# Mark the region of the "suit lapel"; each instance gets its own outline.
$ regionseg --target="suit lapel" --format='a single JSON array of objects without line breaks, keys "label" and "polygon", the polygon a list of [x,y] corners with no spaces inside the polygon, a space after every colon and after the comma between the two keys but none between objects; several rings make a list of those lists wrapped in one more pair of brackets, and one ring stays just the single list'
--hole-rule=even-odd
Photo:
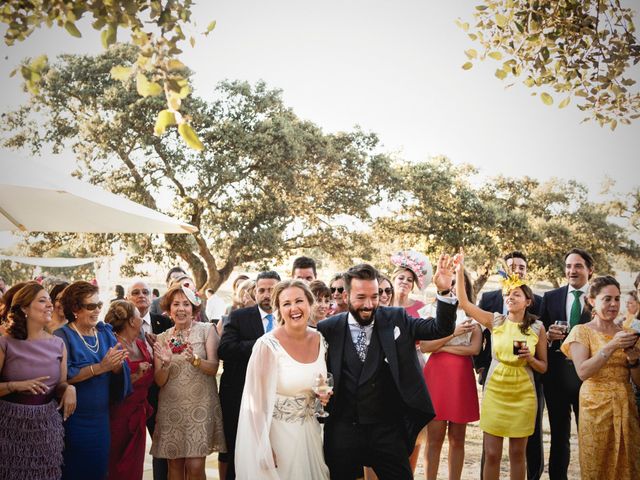
[{"label": "suit lapel", "polygon": [[566,307],[568,292],[568,286],[563,286],[562,289],[560,297],[561,301],[561,313],[560,318],[563,320],[568,322],[570,320],[567,318]]},{"label": "suit lapel", "polygon": [[258,307],[257,304],[254,308],[255,315],[254,316],[254,320],[253,322],[255,338],[259,338],[260,337],[265,333],[261,315]]},{"label": "suit lapel", "polygon": [[394,325],[392,321],[383,314],[379,309],[376,313],[375,325],[374,329],[378,329],[379,340],[386,359],[389,365],[393,377],[397,385],[399,385],[399,372],[398,359],[394,335]]},{"label": "suit lapel", "polygon": [[331,338],[326,338],[330,346],[329,351],[329,361],[334,380],[334,388],[337,389],[340,383],[340,379],[342,367],[344,348],[345,336],[347,332],[347,313],[342,313],[336,322],[335,327],[331,334]]}]

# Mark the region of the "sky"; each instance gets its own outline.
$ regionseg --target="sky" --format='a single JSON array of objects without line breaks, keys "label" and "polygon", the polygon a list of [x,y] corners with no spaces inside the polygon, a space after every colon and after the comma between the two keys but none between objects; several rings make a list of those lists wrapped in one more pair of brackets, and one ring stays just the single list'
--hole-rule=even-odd
[{"label": "sky", "polygon": [[[544,181],[552,176],[586,183],[595,198],[606,176],[617,182],[613,190],[622,194],[640,187],[637,156],[640,149],[640,122],[611,131],[592,122],[580,123],[585,115],[573,105],[562,110],[545,105],[519,82],[509,89],[493,75],[498,63],[490,59],[465,72],[461,67],[467,60],[464,50],[478,47],[455,23],[456,18],[471,22],[477,0],[448,2],[428,0],[352,0],[312,2],[301,0],[225,0],[211,1],[199,0],[194,8],[195,33],[204,31],[210,21],[217,20],[216,29],[207,37],[197,35],[195,48],[186,47],[182,59],[194,72],[195,93],[210,99],[216,83],[224,79],[265,80],[270,87],[282,89],[285,102],[302,118],[315,122],[327,132],[350,130],[356,125],[379,136],[383,149],[413,163],[443,154],[456,163],[470,163],[479,168],[482,175],[530,176]],[[15,47],[4,47],[0,62],[0,112],[16,106],[25,99],[18,78],[8,78],[8,72],[24,57],[47,53],[51,58],[60,53],[98,53],[101,48],[98,34],[86,23],[80,23],[83,40],[73,38],[63,31],[45,28]],[[70,170],[74,159],[68,152],[50,159],[63,170]],[[622,3],[635,9],[637,25],[640,8],[639,0],[627,0]],[[640,68],[633,69],[632,77],[640,81]],[[0,155],[17,155],[0,150]]]}]

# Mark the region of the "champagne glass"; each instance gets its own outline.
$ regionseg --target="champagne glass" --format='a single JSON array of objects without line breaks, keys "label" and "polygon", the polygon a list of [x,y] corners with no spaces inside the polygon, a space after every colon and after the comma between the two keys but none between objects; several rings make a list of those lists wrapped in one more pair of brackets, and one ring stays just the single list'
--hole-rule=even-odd
[{"label": "champagne glass", "polygon": [[[325,377],[322,373],[318,373],[314,378],[313,390],[316,395],[328,395],[333,389],[333,378],[332,374],[327,372]],[[315,415],[320,418],[324,418],[330,415],[324,409],[322,403],[318,400],[316,410]]]}]

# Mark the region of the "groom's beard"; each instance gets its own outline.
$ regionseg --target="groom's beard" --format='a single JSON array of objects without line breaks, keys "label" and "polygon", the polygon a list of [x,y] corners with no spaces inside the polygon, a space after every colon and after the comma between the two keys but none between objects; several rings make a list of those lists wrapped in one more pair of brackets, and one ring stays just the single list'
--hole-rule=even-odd
[{"label": "groom's beard", "polygon": [[358,309],[355,309],[352,304],[348,302],[349,311],[358,323],[358,324],[362,326],[366,326],[372,323],[377,307],[370,308],[362,307]]}]

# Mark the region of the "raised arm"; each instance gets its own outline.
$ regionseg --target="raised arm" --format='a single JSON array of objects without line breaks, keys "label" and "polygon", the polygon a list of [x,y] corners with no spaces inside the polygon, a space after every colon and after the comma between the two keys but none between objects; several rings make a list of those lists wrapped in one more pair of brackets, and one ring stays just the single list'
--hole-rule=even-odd
[{"label": "raised arm", "polygon": [[[473,318],[478,322],[487,328],[492,329],[494,314],[478,307],[469,300],[466,294],[465,288],[457,288],[456,293],[460,306],[465,312],[469,316]],[[464,255],[461,248],[461,252],[458,256],[458,263],[456,267],[456,285],[465,286],[464,279]]]}]

